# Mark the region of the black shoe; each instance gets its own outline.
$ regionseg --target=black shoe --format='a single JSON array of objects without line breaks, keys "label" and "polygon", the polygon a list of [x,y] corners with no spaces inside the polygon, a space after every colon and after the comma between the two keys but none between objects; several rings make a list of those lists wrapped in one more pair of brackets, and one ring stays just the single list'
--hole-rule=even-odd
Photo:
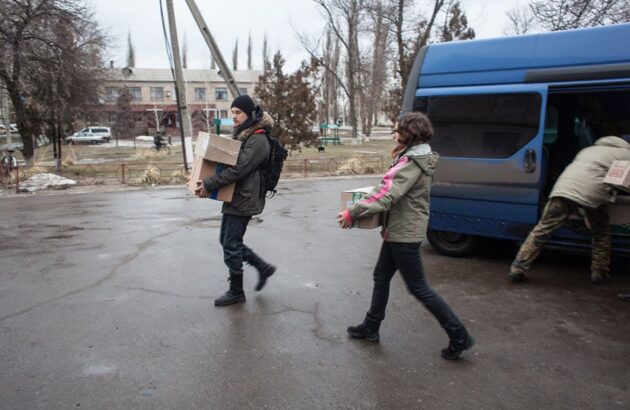
[{"label": "black shoe", "polygon": [[274,274],[277,268],[273,265],[269,264],[267,267],[259,271],[259,280],[255,287],[255,291],[259,291],[263,289],[266,284],[267,279]]},{"label": "black shoe", "polygon": [[448,348],[442,349],[441,354],[442,358],[449,360],[454,360],[458,359],[462,352],[471,348],[472,348],[475,343],[475,339],[472,336],[468,335],[466,340],[462,342],[456,342],[450,341]]},{"label": "black shoe", "polygon": [[527,281],[527,277],[524,273],[510,272],[509,271],[508,275],[512,282],[523,282]]},{"label": "black shoe", "polygon": [[228,290],[225,294],[215,300],[214,303],[215,306],[225,306],[238,303],[244,303],[246,300],[244,292],[240,291]]},{"label": "black shoe", "polygon": [[379,342],[380,338],[378,330],[371,330],[363,323],[357,326],[351,326],[347,328],[347,332],[351,337],[360,339],[364,339],[371,342]]}]

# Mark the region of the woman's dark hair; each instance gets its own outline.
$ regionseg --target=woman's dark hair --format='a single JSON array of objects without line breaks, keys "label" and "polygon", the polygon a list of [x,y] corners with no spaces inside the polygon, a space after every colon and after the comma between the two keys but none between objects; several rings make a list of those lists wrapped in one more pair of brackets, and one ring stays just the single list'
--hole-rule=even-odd
[{"label": "woman's dark hair", "polygon": [[425,143],[429,141],[433,135],[433,127],[428,117],[424,113],[418,112],[409,112],[400,115],[397,119],[397,130],[401,138],[402,143],[407,146],[413,146],[421,143]]}]

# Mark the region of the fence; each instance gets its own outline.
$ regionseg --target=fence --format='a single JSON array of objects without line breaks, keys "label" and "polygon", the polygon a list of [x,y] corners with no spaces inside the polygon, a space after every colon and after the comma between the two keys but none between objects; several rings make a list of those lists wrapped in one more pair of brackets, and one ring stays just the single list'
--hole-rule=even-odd
[{"label": "fence", "polygon": [[[189,175],[181,163],[159,163],[107,164],[96,164],[64,166],[59,170],[54,166],[45,166],[6,168],[0,169],[0,186],[8,190],[14,189],[18,191],[25,190],[26,186],[32,184],[45,183],[52,187],[66,185],[62,178],[73,180],[76,185],[84,186],[95,185],[176,185],[185,183],[188,179]],[[382,173],[384,169],[384,161],[382,156],[371,156],[340,157],[321,159],[287,159],[284,164],[282,177],[289,178],[294,178],[314,176],[332,176]]]}]

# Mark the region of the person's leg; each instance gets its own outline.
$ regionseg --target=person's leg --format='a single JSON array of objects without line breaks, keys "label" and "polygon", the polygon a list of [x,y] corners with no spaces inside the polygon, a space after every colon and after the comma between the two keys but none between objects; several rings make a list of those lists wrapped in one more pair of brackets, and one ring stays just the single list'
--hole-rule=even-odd
[{"label": "person's leg", "polygon": [[352,326],[347,329],[349,335],[356,338],[363,338],[376,343],[380,338],[379,333],[380,323],[384,319],[386,307],[388,301],[390,285],[391,280],[396,270],[396,266],[391,254],[390,243],[383,241],[378,260],[375,267],[373,275],[374,283],[370,308],[367,313],[363,323],[357,326]]},{"label": "person's leg", "polygon": [[224,261],[229,270],[230,278],[229,276],[230,285],[229,290],[222,296],[214,301],[216,306],[223,306],[246,301],[243,289],[243,257],[242,253],[243,239],[247,226],[251,217],[247,216],[240,216],[227,214],[223,214],[220,238],[223,247],[224,257]]},{"label": "person's leg", "polygon": [[608,207],[604,205],[595,209],[584,208],[590,227],[592,234],[592,249],[591,272],[591,281],[595,284],[603,283],[609,281],[610,259],[611,245],[610,240]]},{"label": "person's leg", "polygon": [[525,241],[521,246],[514,260],[511,265],[509,276],[515,281],[521,281],[526,279],[526,275],[535,259],[537,258],[554,231],[558,229],[577,208],[575,204],[571,201],[560,197],[550,198],[545,207],[538,223],[529,234]]},{"label": "person's leg", "polygon": [[259,278],[258,282],[255,287],[255,291],[260,291],[265,285],[268,278],[274,274],[277,267],[265,261],[250,248],[243,244],[242,247],[242,252],[243,260],[247,263],[255,267],[259,274]]},{"label": "person's leg", "polygon": [[456,359],[463,351],[473,346],[474,340],[468,333],[465,327],[448,305],[429,285],[425,278],[420,252],[420,243],[392,243],[392,252],[396,265],[399,269],[406,283],[409,290],[427,309],[436,319],[449,337],[449,347],[443,350],[442,356],[447,359]]}]

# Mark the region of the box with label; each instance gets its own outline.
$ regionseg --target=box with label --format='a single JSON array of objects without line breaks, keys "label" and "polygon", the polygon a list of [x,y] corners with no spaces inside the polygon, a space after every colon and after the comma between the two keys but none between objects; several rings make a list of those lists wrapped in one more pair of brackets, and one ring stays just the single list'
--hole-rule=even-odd
[{"label": "box with label", "polygon": [[[341,192],[341,211],[343,211],[362,199],[372,190],[372,187],[365,187]],[[372,229],[381,225],[381,213],[377,213],[354,221],[353,227],[356,227],[362,229]]]},{"label": "box with label", "polygon": [[604,183],[608,184],[619,190],[626,192],[630,192],[630,161],[614,161],[607,173],[604,179]]},{"label": "box with label", "polygon": [[[190,179],[187,185],[188,190],[194,194],[198,186],[197,182],[209,176],[222,172],[226,167],[226,165],[207,160],[199,156],[195,156]],[[225,202],[231,202],[235,187],[235,182],[219,189],[215,190],[210,193],[210,198],[213,199]]]},{"label": "box with label", "polygon": [[195,148],[194,154],[207,160],[228,165],[235,165],[237,161],[241,145],[241,141],[236,140],[226,137],[216,135],[212,135],[205,132],[199,132]]}]

